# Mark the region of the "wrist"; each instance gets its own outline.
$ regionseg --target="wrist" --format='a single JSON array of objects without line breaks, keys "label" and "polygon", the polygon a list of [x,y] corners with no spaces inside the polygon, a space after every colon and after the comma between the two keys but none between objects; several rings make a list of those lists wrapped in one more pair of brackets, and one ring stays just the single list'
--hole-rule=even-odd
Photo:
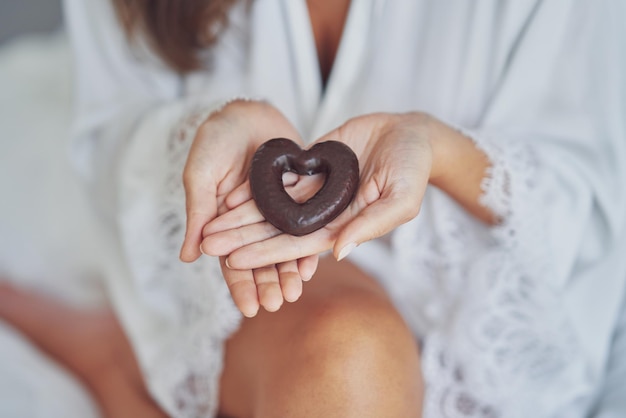
[{"label": "wrist", "polygon": [[238,97],[227,100],[214,114],[230,119],[235,120],[242,119],[248,119],[250,114],[257,115],[261,115],[269,110],[271,107],[267,101],[260,100],[242,97]]},{"label": "wrist", "polygon": [[482,193],[482,186],[485,175],[491,164],[486,154],[476,146],[473,140],[461,132],[442,122],[432,118],[429,131],[429,137],[432,149],[432,166],[429,183],[450,196],[477,218],[490,225],[496,224],[499,220],[491,211],[480,203],[480,197]]},{"label": "wrist", "polygon": [[417,134],[424,142],[430,151],[431,161],[431,165],[429,173],[429,183],[436,186],[441,181],[445,174],[450,152],[450,133],[445,131],[447,126],[434,117],[426,113],[420,112],[415,112],[410,114],[414,121],[418,130]]},{"label": "wrist", "polygon": [[462,168],[469,162],[475,160],[479,156],[475,147],[472,141],[457,130],[433,117],[429,116],[427,132],[427,136],[432,152],[432,164],[429,179],[429,183],[438,188],[445,190],[447,183],[451,181],[455,181],[455,177],[463,173]]},{"label": "wrist", "polygon": [[214,128],[218,126],[222,133],[228,133],[237,132],[237,139],[248,141],[248,139],[255,136],[254,134],[260,130],[258,125],[268,117],[273,108],[267,101],[243,97],[234,97],[223,102],[212,111],[201,125]]},{"label": "wrist", "polygon": [[431,149],[432,157],[431,171],[429,177],[429,183],[439,188],[444,180],[447,165],[450,157],[451,147],[449,133],[443,128],[442,123],[429,115],[427,134],[428,141]]}]

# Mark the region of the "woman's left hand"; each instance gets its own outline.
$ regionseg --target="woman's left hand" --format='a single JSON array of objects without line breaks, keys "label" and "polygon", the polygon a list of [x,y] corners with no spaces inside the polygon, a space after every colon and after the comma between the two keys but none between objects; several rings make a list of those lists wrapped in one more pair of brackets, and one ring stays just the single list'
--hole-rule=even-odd
[{"label": "woman's left hand", "polygon": [[[338,140],[348,145],[358,157],[361,172],[359,189],[353,201],[341,215],[321,229],[307,235],[298,237],[282,233],[264,221],[251,197],[248,182],[233,191],[227,198],[227,205],[232,209],[211,222],[203,230],[202,250],[206,255],[227,256],[226,263],[228,267],[238,270],[247,270],[306,257],[331,249],[337,259],[342,259],[359,244],[381,236],[413,218],[418,214],[426,187],[433,174],[432,128],[440,122],[423,113],[393,114],[378,113],[354,118],[317,141]],[[310,182],[302,181],[295,185],[296,193],[307,194]]]}]

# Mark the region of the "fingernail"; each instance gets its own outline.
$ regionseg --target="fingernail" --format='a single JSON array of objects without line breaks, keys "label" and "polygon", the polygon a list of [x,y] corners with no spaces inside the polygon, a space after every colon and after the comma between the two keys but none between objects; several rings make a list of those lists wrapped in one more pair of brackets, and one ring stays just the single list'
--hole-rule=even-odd
[{"label": "fingernail", "polygon": [[229,259],[227,257],[225,260],[225,264],[227,268],[232,269],[232,268],[229,263]]},{"label": "fingernail", "polygon": [[283,301],[282,296],[280,300],[281,301],[275,301],[272,303],[268,303],[265,305],[263,305],[263,306],[267,312],[274,312],[278,311],[281,307],[283,303]]},{"label": "fingernail", "polygon": [[255,308],[253,308],[245,309],[241,311],[244,316],[248,318],[252,318],[256,316],[258,312],[259,308],[257,307]]},{"label": "fingernail", "polygon": [[200,250],[201,254],[206,255],[206,254],[203,250],[202,245],[199,246],[199,252]]},{"label": "fingernail", "polygon": [[341,249],[337,258],[337,261],[340,261],[349,255],[352,250],[357,247],[357,243],[349,243]]}]

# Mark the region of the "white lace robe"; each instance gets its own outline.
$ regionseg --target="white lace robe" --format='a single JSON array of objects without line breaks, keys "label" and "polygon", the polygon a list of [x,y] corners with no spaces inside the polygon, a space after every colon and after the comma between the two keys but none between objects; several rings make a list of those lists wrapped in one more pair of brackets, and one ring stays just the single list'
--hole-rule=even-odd
[{"label": "white lace robe", "polygon": [[353,0],[330,80],[322,93],[313,37],[304,0],[255,0],[249,12],[240,4],[231,12],[231,25],[216,48],[206,53],[206,69],[181,78],[164,67],[144,45],[128,46],[108,0],[66,0],[66,13],[76,57],[77,84],[74,161],[91,189],[117,253],[107,272],[112,299],[133,341],[152,394],[173,416],[192,417],[214,412],[225,338],[236,328],[240,317],[230,299],[215,259],[207,258],[188,266],[177,261],[184,228],[184,200],[180,174],[195,128],[209,111],[233,96],[263,97],[281,110],[310,141],[353,116],[370,112],[427,111],[468,134],[494,163],[484,181],[483,202],[506,219],[501,226],[490,228],[473,219],[440,190],[428,189],[420,215],[382,240],[362,245],[350,258],[382,281],[421,344],[426,390],[424,417],[581,417],[587,410],[602,376],[612,329],[626,275],[625,240],[626,141],[624,135],[624,52],[620,46],[618,1],[604,0],[475,0],[419,1]]}]

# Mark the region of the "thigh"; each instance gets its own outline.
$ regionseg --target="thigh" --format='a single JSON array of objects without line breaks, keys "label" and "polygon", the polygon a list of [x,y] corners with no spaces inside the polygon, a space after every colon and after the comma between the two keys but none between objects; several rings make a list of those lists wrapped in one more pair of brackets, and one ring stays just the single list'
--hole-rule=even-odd
[{"label": "thigh", "polygon": [[[379,373],[373,365],[369,370],[361,365],[376,363],[376,355],[386,359],[384,369],[393,371],[393,361],[401,372],[384,382],[384,389],[393,389],[395,384],[399,391],[406,391],[407,396],[415,396],[419,405],[418,393],[422,390],[417,344],[380,284],[347,261],[337,262],[329,257],[321,258],[318,271],[311,281],[305,284],[303,295],[299,301],[285,305],[276,313],[261,312],[254,318],[244,319],[241,327],[227,342],[224,371],[222,376],[220,402],[222,411],[234,416],[249,416],[258,406],[261,397],[275,396],[276,385],[302,387],[306,376],[311,379],[332,380],[336,378],[328,369],[336,369],[342,376],[356,372],[355,381],[366,381],[370,388],[378,392],[375,380]],[[343,366],[353,361],[360,364],[349,369]],[[350,380],[343,380],[340,387],[350,386]]]},{"label": "thigh", "polygon": [[100,416],[97,406],[81,385],[80,381],[71,376],[48,356],[36,347],[23,335],[16,330],[6,325],[0,319],[0,417],[29,417],[40,416],[44,410],[45,415],[51,417],[84,418],[96,418]]}]

